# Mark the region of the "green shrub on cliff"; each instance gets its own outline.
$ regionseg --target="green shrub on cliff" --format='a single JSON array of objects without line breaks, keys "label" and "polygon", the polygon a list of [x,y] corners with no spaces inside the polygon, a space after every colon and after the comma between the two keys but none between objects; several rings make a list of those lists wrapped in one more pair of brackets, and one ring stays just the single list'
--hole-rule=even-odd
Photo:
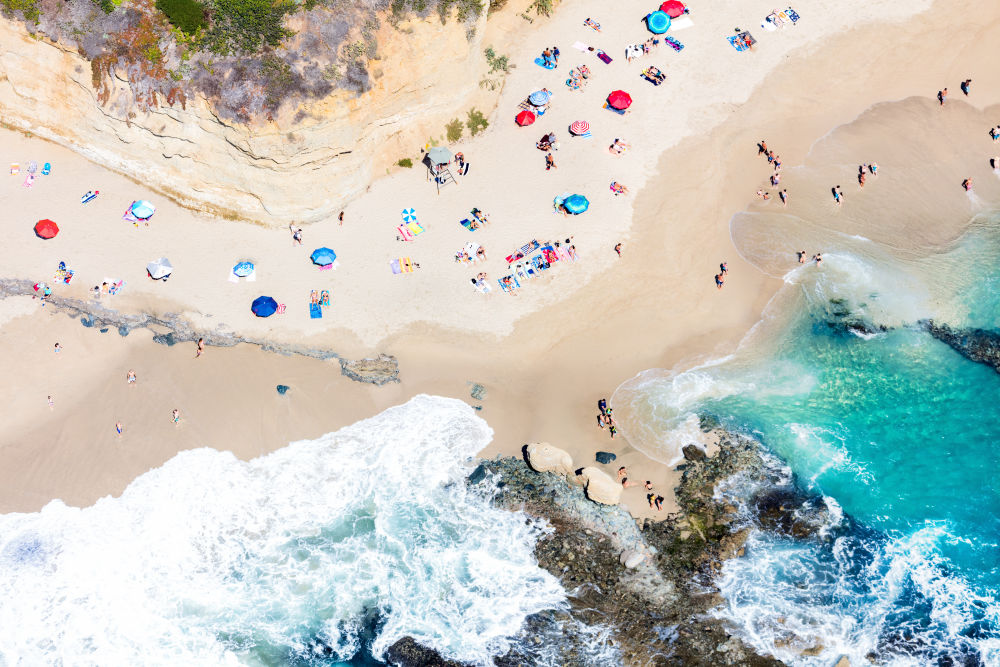
[{"label": "green shrub on cliff", "polygon": [[155,7],[166,15],[172,25],[178,28],[187,35],[195,34],[199,29],[205,25],[205,9],[203,5],[195,0],[156,0]]},{"label": "green shrub on cliff", "polygon": [[464,130],[462,121],[458,119],[454,119],[445,126],[446,131],[446,135],[448,142],[453,143],[458,142],[462,137]]},{"label": "green shrub on cliff", "polygon": [[21,11],[27,20],[37,21],[39,17],[39,10],[37,4],[37,0],[0,0],[0,6],[4,15],[9,15],[17,11]]},{"label": "green shrub on cliff", "polygon": [[398,166],[406,168],[413,168],[413,163],[410,158],[401,158],[397,163]]},{"label": "green shrub on cliff", "polygon": [[479,111],[474,108],[468,112],[466,125],[469,129],[472,136],[475,136],[488,127],[488,122],[481,111]]},{"label": "green shrub on cliff", "polygon": [[250,54],[259,52],[266,47],[278,47],[285,38],[295,34],[283,26],[284,17],[297,9],[296,3],[285,0],[213,0],[210,12],[211,26],[206,36],[206,45],[215,53],[224,55],[235,54]]}]

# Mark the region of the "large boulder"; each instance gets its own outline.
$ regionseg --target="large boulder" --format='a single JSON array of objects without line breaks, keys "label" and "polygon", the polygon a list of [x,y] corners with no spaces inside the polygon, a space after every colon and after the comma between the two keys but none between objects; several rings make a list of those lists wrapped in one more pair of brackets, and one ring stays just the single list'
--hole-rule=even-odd
[{"label": "large boulder", "polygon": [[529,464],[536,472],[552,472],[565,475],[573,474],[573,462],[571,456],[565,451],[546,443],[530,443],[526,449]]},{"label": "large boulder", "polygon": [[602,464],[608,464],[617,459],[616,454],[612,453],[613,452],[598,451],[595,456],[596,461]]},{"label": "large boulder", "polygon": [[646,558],[645,554],[636,550],[626,550],[619,556],[619,562],[628,569],[633,569],[639,566]]},{"label": "large boulder", "polygon": [[619,503],[623,489],[621,484],[612,478],[606,473],[595,467],[588,466],[577,472],[578,476],[583,479],[587,497],[591,500],[602,504],[615,505]]}]

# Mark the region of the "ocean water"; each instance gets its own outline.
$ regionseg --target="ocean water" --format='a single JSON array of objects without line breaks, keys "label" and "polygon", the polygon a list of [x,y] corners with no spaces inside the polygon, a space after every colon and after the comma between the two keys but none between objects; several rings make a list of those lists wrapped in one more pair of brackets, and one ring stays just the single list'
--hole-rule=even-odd
[{"label": "ocean water", "polygon": [[[0,664],[375,665],[391,643],[406,634],[454,659],[483,664],[510,647],[527,614],[566,607],[566,594],[556,579],[536,566],[532,547],[547,528],[521,514],[492,508],[490,484],[465,485],[472,457],[490,441],[493,431],[462,401],[420,395],[403,405],[318,439],[298,442],[246,463],[227,453],[208,448],[182,452],[162,466],[137,478],[118,499],[106,498],[86,509],[71,508],[55,500],[38,513],[0,515]],[[578,627],[576,633],[600,638],[593,628]]]},{"label": "ocean water", "polygon": [[[716,611],[757,649],[793,664],[828,666],[844,654],[855,664],[1000,664],[1000,386],[1000,373],[968,360],[917,326],[926,317],[961,327],[1000,328],[1000,215],[986,211],[971,216],[961,237],[938,247],[904,248],[831,229],[810,230],[826,250],[822,265],[797,265],[791,252],[783,257],[785,285],[759,323],[733,355],[681,371],[650,370],[621,385],[613,400],[628,441],[661,460],[675,461],[697,427],[699,415],[712,415],[728,427],[752,434],[788,464],[798,486],[825,498],[831,517],[818,538],[802,540],[754,528],[744,558],[729,560],[717,582],[727,602]],[[762,217],[744,217],[733,221],[734,240],[760,268],[774,273],[781,264],[775,256],[753,254],[767,243],[739,243],[764,238],[769,232]],[[868,323],[868,332],[846,329],[846,322]]]}]

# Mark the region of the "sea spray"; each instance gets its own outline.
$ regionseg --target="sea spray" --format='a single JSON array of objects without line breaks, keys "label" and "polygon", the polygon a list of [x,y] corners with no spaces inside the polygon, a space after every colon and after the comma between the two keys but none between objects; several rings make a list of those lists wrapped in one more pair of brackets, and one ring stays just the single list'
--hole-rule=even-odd
[{"label": "sea spray", "polygon": [[536,566],[532,547],[547,528],[521,514],[492,507],[490,486],[464,484],[470,459],[491,440],[492,430],[461,401],[421,396],[379,415],[314,440],[296,442],[269,455],[243,463],[229,453],[206,448],[182,452],[161,467],[138,477],[119,498],[106,498],[83,510],[54,501],[38,513],[0,515],[0,661],[9,664],[135,664],[162,661],[184,665],[255,664],[332,664],[358,656],[368,641],[375,657],[405,634],[453,659],[483,664],[504,651],[529,614],[562,606],[566,596],[556,579]]}]

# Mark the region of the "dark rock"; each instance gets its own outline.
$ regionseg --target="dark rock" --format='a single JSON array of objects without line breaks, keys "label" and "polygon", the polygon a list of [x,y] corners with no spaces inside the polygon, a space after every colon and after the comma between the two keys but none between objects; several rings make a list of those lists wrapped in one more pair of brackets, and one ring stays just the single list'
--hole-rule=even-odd
[{"label": "dark rock", "polygon": [[486,476],[486,468],[481,464],[479,464],[468,477],[470,484],[477,484],[481,482]]},{"label": "dark rock", "polygon": [[177,341],[172,332],[169,332],[165,334],[158,334],[154,335],[153,340],[154,342],[168,346],[176,345]]},{"label": "dark rock", "polygon": [[121,337],[126,337],[131,333],[131,328],[126,325],[120,325],[118,328],[118,332]]},{"label": "dark rock", "polygon": [[692,462],[702,462],[708,459],[708,457],[704,450],[697,446],[692,444],[683,446],[682,452],[685,460]]},{"label": "dark rock", "polygon": [[397,359],[393,356],[380,353],[377,357],[357,360],[350,360],[340,359],[342,374],[355,381],[374,384],[380,386],[390,382],[399,382],[399,369]]},{"label": "dark rock", "polygon": [[81,324],[85,327],[90,328],[95,327],[95,321],[93,316],[89,315],[83,315],[80,319]]},{"label": "dark rock", "polygon": [[471,397],[476,400],[484,400],[487,392],[486,388],[482,384],[474,383],[470,392]]},{"label": "dark rock", "polygon": [[290,388],[289,386],[281,384],[280,384],[276,386],[276,388],[277,392],[281,395],[285,395]]},{"label": "dark rock", "polygon": [[595,454],[596,461],[602,464],[608,464],[616,460],[616,454],[610,452],[600,451]]},{"label": "dark rock", "polygon": [[109,329],[108,327],[103,327],[99,329],[100,334],[101,333],[106,333],[110,330]]},{"label": "dark rock", "polygon": [[919,324],[935,338],[945,343],[969,360],[988,365],[1000,373],[1000,332],[981,329],[953,329],[946,324],[938,324],[931,320],[924,320]]},{"label": "dark rock", "polygon": [[384,658],[387,663],[395,667],[465,667],[465,663],[448,660],[442,657],[436,650],[420,645],[412,637],[406,636],[395,642],[387,649]]}]

